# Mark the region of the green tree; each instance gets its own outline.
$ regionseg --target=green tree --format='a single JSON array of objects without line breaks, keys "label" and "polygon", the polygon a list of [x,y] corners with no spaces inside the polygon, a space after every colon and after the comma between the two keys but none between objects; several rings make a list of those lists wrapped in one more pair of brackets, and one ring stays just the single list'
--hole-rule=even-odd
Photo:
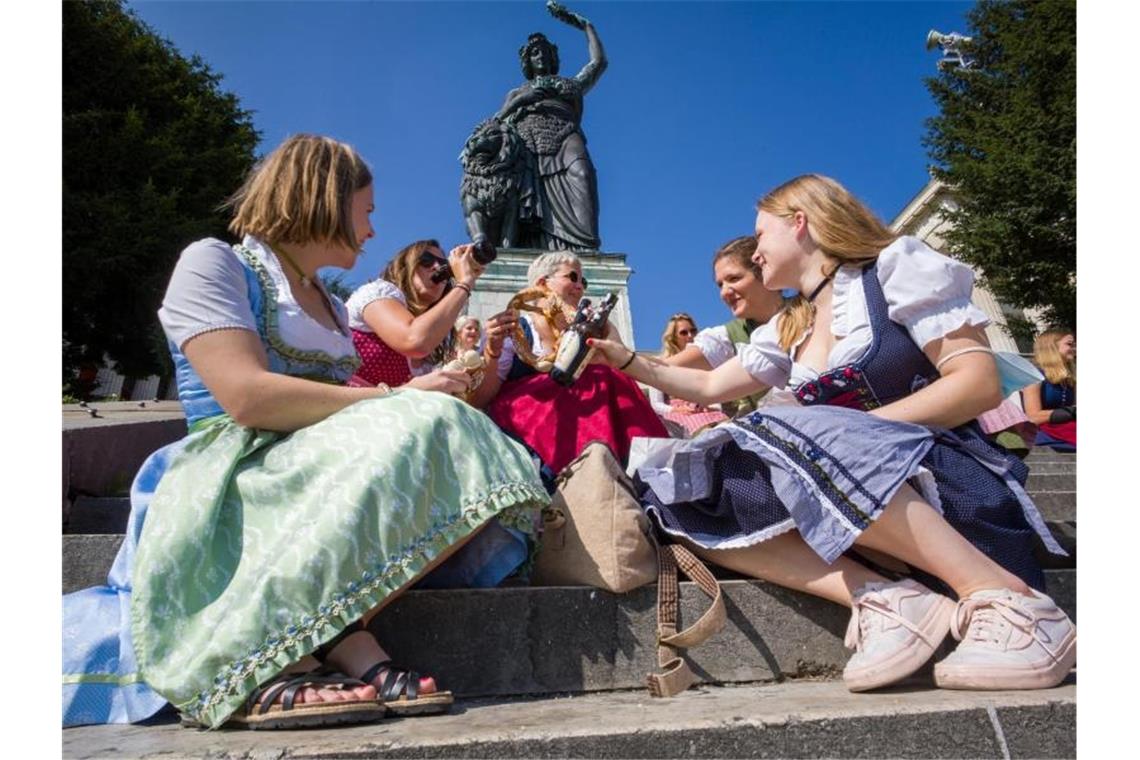
[{"label": "green tree", "polygon": [[235,96],[219,89],[220,78],[197,55],[187,59],[118,1],[63,3],[63,341],[65,386],[79,366],[109,357],[124,375],[143,376],[168,369],[169,360],[156,315],[170,273],[182,247],[204,236],[226,237],[226,218],[217,208],[238,186],[252,164],[259,135]]},{"label": "green tree", "polygon": [[951,253],[977,267],[999,300],[1024,308],[1043,307],[1047,322],[1076,326],[1076,4],[1068,0],[982,0],[966,15],[973,39],[968,51],[977,61],[970,69],[950,68],[925,81],[941,112],[929,120],[923,143],[934,162],[933,174],[954,189],[962,208],[948,215],[955,228],[945,236]]}]

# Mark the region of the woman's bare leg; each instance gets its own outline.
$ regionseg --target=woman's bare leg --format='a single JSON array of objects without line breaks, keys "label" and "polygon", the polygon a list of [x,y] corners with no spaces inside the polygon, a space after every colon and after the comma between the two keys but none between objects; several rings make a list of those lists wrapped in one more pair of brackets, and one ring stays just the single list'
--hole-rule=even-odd
[{"label": "woman's bare leg", "polygon": [[737,572],[820,597],[850,608],[854,592],[868,582],[888,582],[886,578],[855,561],[843,556],[829,565],[806,543],[797,531],[791,531],[750,547],[718,550],[707,549],[688,542],[684,542],[695,554],[713,563]]},{"label": "woman's bare leg", "polygon": [[[341,672],[354,676],[363,674],[376,663],[389,658],[387,654],[368,631],[359,631],[346,637],[327,655],[326,662]],[[388,596],[378,605],[366,612],[361,619],[361,623],[366,626],[373,617],[410,587],[419,581],[450,557],[483,529],[489,522],[484,524],[445,550],[412,579]],[[429,694],[438,691],[433,677],[425,676],[420,679],[418,692],[422,694]],[[378,680],[384,676],[383,671],[377,676]]]},{"label": "woman's bare leg", "polygon": [[1021,594],[1029,594],[1029,588],[1021,579],[1003,568],[975,547],[956,530],[910,486],[904,485],[893,497],[877,520],[856,539],[856,544],[880,551],[902,560],[943,580],[963,599],[978,590],[1006,588]]}]

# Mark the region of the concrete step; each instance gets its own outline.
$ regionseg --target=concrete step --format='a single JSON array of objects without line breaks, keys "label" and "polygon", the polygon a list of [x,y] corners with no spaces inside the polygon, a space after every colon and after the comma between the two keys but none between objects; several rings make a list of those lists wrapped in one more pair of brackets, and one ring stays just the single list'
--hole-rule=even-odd
[{"label": "concrete step", "polygon": [[1076,472],[1047,472],[1039,471],[1037,466],[1033,466],[1026,483],[1026,490],[1031,493],[1050,492],[1071,492],[1076,491]]},{"label": "concrete step", "polygon": [[[572,693],[639,688],[656,668],[656,585],[650,585],[619,596],[588,587],[531,587],[519,585],[493,589],[415,590],[407,592],[373,620],[372,628],[396,662],[436,676],[443,685],[464,697]],[[838,677],[850,654],[842,644],[850,613],[837,605],[757,580],[726,580],[722,582],[728,616],[726,628],[690,653],[690,660],[701,681],[727,683],[768,681],[781,677]],[[1049,594],[1076,620],[1076,570],[1051,570],[1047,572]],[[682,584],[682,625],[694,620],[707,606],[707,598],[691,583]]]},{"label": "concrete step", "polygon": [[186,435],[187,429],[181,406],[178,402],[161,401],[157,402],[94,402],[85,407],[75,404],[63,405],[62,443],[63,447],[62,476],[62,521],[67,526],[71,503],[78,497],[86,495],[125,495],[140,465],[155,450]]},{"label": "concrete step", "polygon": [[650,699],[644,690],[543,699],[458,701],[449,715],[380,721],[373,725],[299,731],[203,731],[179,727],[171,717],[158,725],[77,727],[63,732],[63,756],[80,760],[92,758],[384,758],[694,758],[732,757],[739,758],[888,757],[1064,758],[1076,756],[1076,686],[1071,682],[1049,690],[1014,692],[957,692],[937,689],[918,680],[875,693],[851,694],[839,682],[795,682],[743,687],[702,687],[668,699]]},{"label": "concrete step", "polygon": [[[64,528],[64,533],[73,534],[120,533],[125,531],[130,509],[129,497],[109,497],[81,496],[71,504],[69,516]],[[1047,521],[1076,522],[1076,503],[1075,474],[1038,473],[1035,466],[1028,479],[1027,489]]]},{"label": "concrete step", "polygon": [[1076,454],[1072,452],[1059,452],[1043,446],[1039,446],[1032,449],[1026,457],[1026,462],[1048,461],[1076,463]]}]

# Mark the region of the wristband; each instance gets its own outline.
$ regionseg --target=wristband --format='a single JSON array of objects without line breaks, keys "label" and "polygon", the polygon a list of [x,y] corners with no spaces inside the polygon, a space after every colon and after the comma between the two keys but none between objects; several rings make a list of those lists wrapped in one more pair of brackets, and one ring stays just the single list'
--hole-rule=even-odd
[{"label": "wristband", "polygon": [[455,288],[464,290],[469,298],[472,294],[472,290],[471,286],[460,282],[455,284]]},{"label": "wristband", "polygon": [[635,359],[637,355],[634,350],[630,349],[631,355],[629,359],[622,365],[618,367],[619,371],[623,371],[631,365]]}]

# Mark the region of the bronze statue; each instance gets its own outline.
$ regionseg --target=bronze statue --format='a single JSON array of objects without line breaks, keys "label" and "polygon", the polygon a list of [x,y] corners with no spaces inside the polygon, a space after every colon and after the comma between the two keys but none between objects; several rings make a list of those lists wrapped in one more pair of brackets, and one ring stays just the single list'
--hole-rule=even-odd
[{"label": "bronze statue", "polygon": [[592,88],[608,65],[600,39],[590,21],[550,0],[546,6],[554,17],[586,32],[590,60],[574,78],[559,77],[558,48],[541,33],[532,34],[518,53],[526,83],[508,93],[504,104],[491,120],[481,123],[469,140],[461,157],[465,170],[461,194],[469,232],[473,238],[486,234],[497,246],[590,251],[599,250],[597,179],[581,128],[584,95]]}]

